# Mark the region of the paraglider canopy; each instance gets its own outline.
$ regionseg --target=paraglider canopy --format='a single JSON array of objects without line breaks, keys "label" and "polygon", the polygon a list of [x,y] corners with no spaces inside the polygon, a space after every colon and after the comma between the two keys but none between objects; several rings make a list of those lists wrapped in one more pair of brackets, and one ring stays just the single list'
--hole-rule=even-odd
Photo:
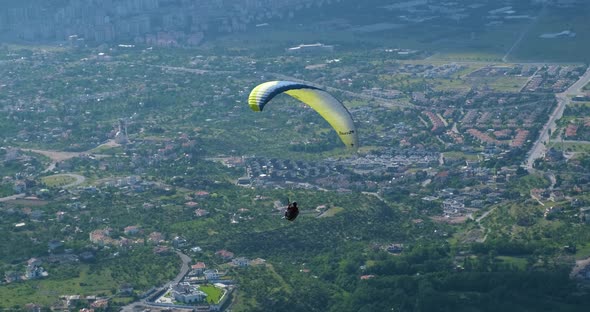
[{"label": "paraglider canopy", "polygon": [[294,221],[297,217],[299,213],[299,210],[297,206],[297,202],[293,202],[289,204],[285,212],[285,219],[287,219],[289,221]]},{"label": "paraglider canopy", "polygon": [[332,127],[346,146],[350,148],[358,148],[358,137],[356,129],[350,113],[343,104],[327,92],[316,87],[301,83],[288,81],[269,81],[256,86],[251,92],[249,96],[248,102],[251,109],[258,112],[262,111],[267,103],[273,99],[276,95],[283,93],[287,94],[295,98],[309,106],[322,116]]}]

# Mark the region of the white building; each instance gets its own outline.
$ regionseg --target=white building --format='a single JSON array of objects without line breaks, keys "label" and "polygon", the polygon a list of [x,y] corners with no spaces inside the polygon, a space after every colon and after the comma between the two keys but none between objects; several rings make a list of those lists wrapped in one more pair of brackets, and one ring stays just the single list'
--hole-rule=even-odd
[{"label": "white building", "polygon": [[206,300],[207,294],[199,290],[197,285],[192,285],[186,282],[178,283],[178,284],[174,286],[171,293],[175,299],[180,302],[187,303],[191,303],[200,302]]},{"label": "white building", "polygon": [[333,48],[335,48],[331,45],[325,45],[321,43],[318,43],[314,44],[302,44],[298,46],[289,48],[286,51],[291,54],[296,54],[326,52],[333,52]]},{"label": "white building", "polygon": [[220,276],[218,270],[206,270],[202,273],[204,274],[206,279],[209,280],[218,280]]},{"label": "white building", "polygon": [[243,267],[244,267],[248,266],[250,261],[247,259],[243,257],[238,258],[232,259],[232,264],[236,266]]}]

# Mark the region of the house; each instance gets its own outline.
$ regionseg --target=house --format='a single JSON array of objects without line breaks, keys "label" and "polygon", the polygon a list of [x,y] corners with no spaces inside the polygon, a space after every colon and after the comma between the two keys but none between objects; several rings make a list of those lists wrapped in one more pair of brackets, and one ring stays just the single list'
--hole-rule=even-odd
[{"label": "house", "polygon": [[89,233],[89,240],[93,243],[103,246],[113,242],[113,239],[109,237],[111,229],[107,227],[107,229],[100,230],[96,230]]},{"label": "house", "polygon": [[164,241],[164,236],[162,233],[158,232],[153,232],[149,234],[148,238],[148,242],[155,243],[157,244],[163,241]]},{"label": "house", "polygon": [[56,214],[57,221],[63,221],[66,213],[62,211],[58,211]]},{"label": "house", "polygon": [[205,191],[197,191],[196,193],[195,191],[195,196],[201,197],[205,197],[209,196],[209,192]]},{"label": "house", "polygon": [[100,308],[104,309],[108,308],[108,300],[106,299],[98,299],[90,305],[93,308]]},{"label": "house", "polygon": [[138,233],[140,231],[138,226],[128,226],[124,228],[124,233],[127,235],[134,235]]},{"label": "house", "polygon": [[205,300],[207,296],[204,292],[199,290],[198,286],[189,284],[190,283],[184,282],[176,285],[172,287],[172,291],[171,293],[175,300],[184,303],[191,303],[200,302]]},{"label": "house", "polygon": [[190,202],[186,202],[185,205],[186,206],[190,208],[194,208],[194,207],[198,206],[198,203],[193,201],[188,201]]},{"label": "house", "polygon": [[23,181],[16,181],[14,184],[13,190],[17,193],[22,193],[26,191],[27,187],[25,182]]},{"label": "house", "polygon": [[42,262],[40,259],[36,258],[30,258],[27,262],[27,266],[39,266],[43,263]]},{"label": "house", "polygon": [[180,236],[176,236],[173,240],[172,242],[174,247],[177,248],[182,248],[186,247],[187,243],[188,243],[186,239]]},{"label": "house", "polygon": [[157,246],[153,248],[153,252],[156,254],[161,255],[169,254],[171,252],[169,247],[167,246]]},{"label": "house", "polygon": [[240,177],[239,179],[238,177],[237,184],[240,185],[248,185],[252,182],[251,181],[249,177]]},{"label": "house", "polygon": [[206,268],[206,264],[203,262],[198,262],[191,266],[192,271],[191,273],[195,275],[199,275],[203,274],[203,272]]},{"label": "house", "polygon": [[48,274],[42,267],[38,266],[33,266],[29,265],[26,269],[25,277],[30,280],[48,276]]},{"label": "house", "polygon": [[214,254],[220,257],[224,260],[231,260],[234,256],[234,254],[233,253],[226,250],[219,250]]},{"label": "house", "polygon": [[201,217],[205,216],[209,214],[209,212],[203,209],[199,209],[201,208],[195,210],[195,216],[197,217]]},{"label": "house", "polygon": [[194,246],[196,247],[192,247],[191,250],[191,251],[195,253],[203,251],[202,250],[202,248],[198,246]]},{"label": "house", "polygon": [[217,280],[220,278],[220,274],[218,270],[206,270],[202,273],[204,274],[206,279],[209,280]]},{"label": "house", "polygon": [[398,254],[402,252],[404,248],[403,244],[393,244],[386,246],[386,249],[389,253]]},{"label": "house", "polygon": [[452,215],[456,214],[461,213],[465,207],[464,203],[462,201],[459,197],[456,197],[452,199],[448,199],[444,200],[442,204],[445,216],[446,215]]},{"label": "house", "polygon": [[243,257],[239,257],[241,258],[236,258],[232,260],[232,264],[239,267],[247,267],[249,264],[249,260]]}]

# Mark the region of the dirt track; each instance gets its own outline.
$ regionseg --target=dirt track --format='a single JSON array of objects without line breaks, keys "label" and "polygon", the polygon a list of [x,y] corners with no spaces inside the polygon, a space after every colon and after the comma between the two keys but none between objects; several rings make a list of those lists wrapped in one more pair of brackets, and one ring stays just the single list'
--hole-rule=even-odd
[{"label": "dirt track", "polygon": [[[48,167],[43,171],[46,172],[52,171],[55,169],[56,163],[73,158],[78,157],[85,154],[91,154],[92,149],[87,151],[81,152],[65,152],[49,150],[27,149],[22,149],[22,151],[35,153],[43,155],[51,159],[52,161]],[[120,145],[116,143],[112,140],[107,141],[107,142],[96,147],[96,149],[102,147],[115,147]],[[106,157],[108,156],[102,155],[95,155],[98,157]]]},{"label": "dirt track", "polygon": [[80,156],[84,152],[64,152],[47,150],[27,149],[23,149],[23,151],[36,153],[39,154],[43,155],[51,159],[52,161],[57,162],[62,161],[76,157]]}]

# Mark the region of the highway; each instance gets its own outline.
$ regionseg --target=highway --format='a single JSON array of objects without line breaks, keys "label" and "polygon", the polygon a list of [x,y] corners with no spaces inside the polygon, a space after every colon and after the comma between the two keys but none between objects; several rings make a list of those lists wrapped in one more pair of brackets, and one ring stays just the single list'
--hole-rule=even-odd
[{"label": "highway", "polygon": [[525,165],[526,169],[531,172],[533,168],[533,164],[535,160],[542,157],[545,153],[547,149],[544,143],[549,142],[550,134],[554,132],[556,128],[556,123],[562,116],[566,106],[570,103],[570,96],[582,94],[581,90],[590,80],[590,66],[578,81],[577,81],[564,92],[556,94],[558,105],[549,117],[548,121],[543,127],[538,138],[534,143],[531,149],[528,153],[527,159]]}]

